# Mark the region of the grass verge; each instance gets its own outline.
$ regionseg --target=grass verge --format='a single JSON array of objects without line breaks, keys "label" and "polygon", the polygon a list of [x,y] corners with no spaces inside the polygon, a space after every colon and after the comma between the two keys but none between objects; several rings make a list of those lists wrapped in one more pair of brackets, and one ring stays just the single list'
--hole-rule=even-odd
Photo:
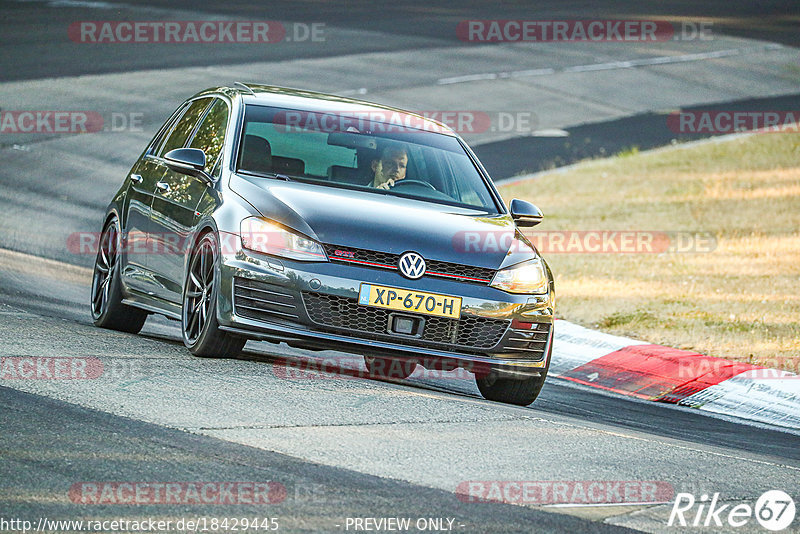
[{"label": "grass verge", "polygon": [[[639,153],[632,152],[612,158],[587,162],[566,170],[554,171],[535,179],[499,187],[505,199],[524,198],[539,206],[546,215],[543,224],[525,231],[546,245],[542,251],[556,276],[557,316],[590,327],[650,342],[797,372],[800,368],[800,133],[766,133],[680,148]],[[696,232],[711,234],[717,243],[710,252],[569,253],[558,250],[580,250],[580,246],[559,248],[540,235],[586,230],[599,231],[680,232],[685,241]]]}]

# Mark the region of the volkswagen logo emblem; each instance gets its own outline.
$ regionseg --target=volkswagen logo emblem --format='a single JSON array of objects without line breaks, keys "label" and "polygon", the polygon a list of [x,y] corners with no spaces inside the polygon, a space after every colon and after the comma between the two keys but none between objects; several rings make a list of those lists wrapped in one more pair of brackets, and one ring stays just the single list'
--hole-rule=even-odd
[{"label": "volkswagen logo emblem", "polygon": [[418,254],[414,252],[407,252],[400,257],[399,264],[399,269],[402,275],[410,279],[418,279],[422,277],[426,270],[426,264],[424,259]]}]

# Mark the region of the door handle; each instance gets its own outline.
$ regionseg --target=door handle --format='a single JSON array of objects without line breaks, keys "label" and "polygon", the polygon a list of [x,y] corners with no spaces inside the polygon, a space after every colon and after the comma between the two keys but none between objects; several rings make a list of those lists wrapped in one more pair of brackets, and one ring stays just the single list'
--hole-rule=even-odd
[{"label": "door handle", "polygon": [[170,188],[169,184],[165,182],[157,182],[156,186],[160,191],[165,192],[169,192]]},{"label": "door handle", "polygon": [[141,184],[143,180],[142,176],[138,174],[133,174],[132,172],[129,177],[131,181],[135,184]]}]

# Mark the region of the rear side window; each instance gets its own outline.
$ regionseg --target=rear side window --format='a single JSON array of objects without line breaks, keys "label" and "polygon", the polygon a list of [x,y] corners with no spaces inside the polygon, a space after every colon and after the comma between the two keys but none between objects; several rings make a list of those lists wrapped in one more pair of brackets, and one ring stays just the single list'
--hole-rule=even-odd
[{"label": "rear side window", "polygon": [[347,167],[355,166],[357,159],[356,149],[331,145],[327,143],[328,134],[324,132],[305,131],[299,132],[282,132],[272,124],[249,121],[245,130],[245,136],[257,136],[266,140],[271,148],[272,156],[293,158],[304,163],[304,174],[322,177],[326,176],[331,165]]},{"label": "rear side window", "polygon": [[223,147],[225,132],[227,127],[229,112],[227,104],[222,99],[216,99],[200,125],[189,147],[202,149],[206,155],[206,171],[210,174],[215,165]]},{"label": "rear side window", "polygon": [[194,130],[196,124],[210,103],[211,98],[202,98],[191,103],[184,114],[172,129],[157,155],[161,157],[172,149],[184,147],[187,141]]},{"label": "rear side window", "polygon": [[165,122],[151,141],[147,150],[147,154],[151,155],[156,153],[158,148],[169,134],[172,130],[175,124],[180,118],[188,107],[190,105],[185,103],[175,110],[166,122]]}]

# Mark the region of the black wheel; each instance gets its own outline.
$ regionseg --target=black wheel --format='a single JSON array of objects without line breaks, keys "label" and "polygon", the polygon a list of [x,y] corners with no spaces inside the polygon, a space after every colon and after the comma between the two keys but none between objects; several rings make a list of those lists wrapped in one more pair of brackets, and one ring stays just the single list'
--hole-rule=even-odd
[{"label": "black wheel", "polygon": [[376,378],[406,379],[413,373],[417,365],[415,361],[410,359],[398,359],[382,357],[364,356],[365,363],[370,376]]},{"label": "black wheel", "polygon": [[217,239],[213,233],[207,233],[202,237],[193,251],[184,285],[182,313],[182,335],[184,343],[195,356],[227,358],[236,356],[242,349],[246,340],[221,331],[216,316],[216,304],[219,285],[216,265],[218,256]]},{"label": "black wheel", "polygon": [[119,254],[121,246],[121,234],[118,220],[115,216],[107,224],[101,235],[98,251],[94,267],[91,291],[91,312],[94,324],[99,327],[131,333],[138,333],[142,328],[146,320],[148,313],[142,310],[128,306],[122,303],[122,292],[120,279]]},{"label": "black wheel", "polygon": [[522,379],[508,378],[500,376],[494,372],[483,375],[475,374],[475,381],[480,392],[485,399],[514,405],[527,406],[535,401],[544,385],[549,367],[552,350],[552,340],[547,357],[547,366],[541,371],[539,376]]}]

